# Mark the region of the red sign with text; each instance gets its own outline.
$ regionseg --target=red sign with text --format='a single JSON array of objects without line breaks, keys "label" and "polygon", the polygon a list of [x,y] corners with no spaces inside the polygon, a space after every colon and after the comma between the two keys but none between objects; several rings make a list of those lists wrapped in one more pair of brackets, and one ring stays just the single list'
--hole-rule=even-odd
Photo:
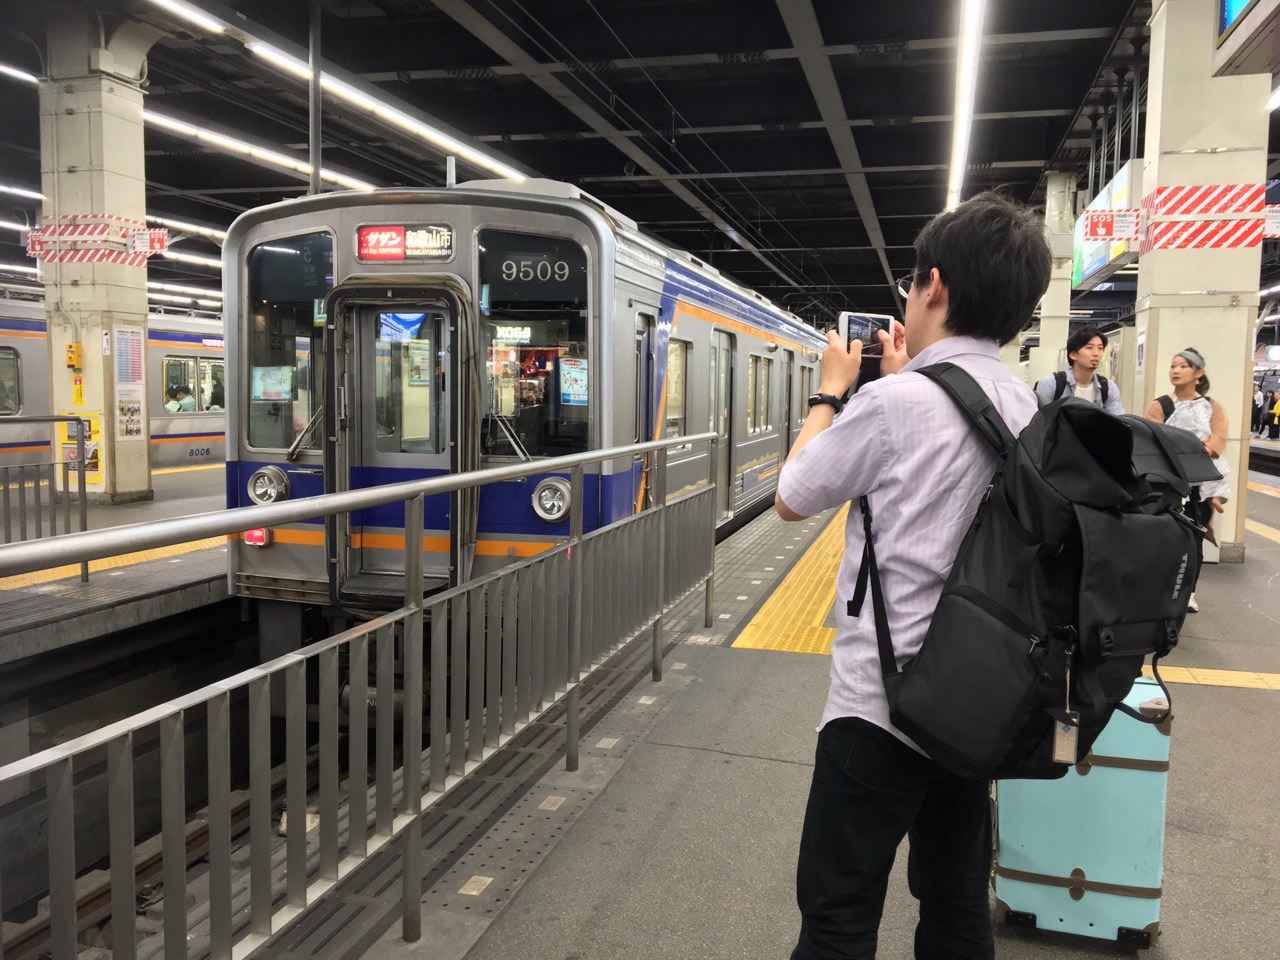
[{"label": "red sign with text", "polygon": [[358,258],[362,260],[405,260],[405,227],[401,225],[382,225],[380,226],[366,226],[358,228]]},{"label": "red sign with text", "polygon": [[1087,241],[1138,239],[1139,210],[1123,208],[1111,210],[1087,210],[1083,215],[1083,239]]}]

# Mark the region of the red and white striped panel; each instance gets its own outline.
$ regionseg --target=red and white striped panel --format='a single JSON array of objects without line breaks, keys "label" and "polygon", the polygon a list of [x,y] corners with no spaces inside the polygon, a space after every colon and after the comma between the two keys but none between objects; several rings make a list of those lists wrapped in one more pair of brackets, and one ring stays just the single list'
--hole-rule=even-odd
[{"label": "red and white striped panel", "polygon": [[133,228],[146,229],[146,222],[142,220],[107,214],[68,214],[57,216],[42,216],[44,222],[50,224],[75,224],[101,222],[108,224],[117,224]]},{"label": "red and white striped panel", "polygon": [[1145,244],[1139,255],[1151,249],[1164,250],[1217,248],[1246,248],[1259,246],[1263,240],[1264,221],[1259,218],[1232,220],[1205,220],[1157,223],[1152,226],[1149,236],[1149,246]]},{"label": "red and white striped panel", "polygon": [[59,250],[49,251],[44,258],[48,262],[75,263],[112,263],[135,267],[144,267],[147,262],[147,256],[116,250],[87,249],[83,250]]},{"label": "red and white striped panel", "polygon": [[1156,189],[1156,216],[1166,216],[1209,214],[1258,213],[1263,211],[1265,203],[1265,186],[1261,183],[1246,183],[1242,184],[1216,184],[1163,186]]}]

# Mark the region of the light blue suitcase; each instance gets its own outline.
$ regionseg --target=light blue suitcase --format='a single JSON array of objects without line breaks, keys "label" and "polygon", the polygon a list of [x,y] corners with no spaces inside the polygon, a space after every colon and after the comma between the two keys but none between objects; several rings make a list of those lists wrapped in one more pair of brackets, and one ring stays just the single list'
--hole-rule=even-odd
[{"label": "light blue suitcase", "polygon": [[[1150,947],[1158,937],[1163,858],[1170,723],[1146,724],[1117,711],[1093,746],[1091,753],[1058,781],[1004,780],[997,785],[997,844],[994,880],[998,918],[1009,924],[1112,940],[1131,947]],[[1159,686],[1153,681],[1140,677],[1124,702],[1150,716],[1160,716],[1168,708]]]}]

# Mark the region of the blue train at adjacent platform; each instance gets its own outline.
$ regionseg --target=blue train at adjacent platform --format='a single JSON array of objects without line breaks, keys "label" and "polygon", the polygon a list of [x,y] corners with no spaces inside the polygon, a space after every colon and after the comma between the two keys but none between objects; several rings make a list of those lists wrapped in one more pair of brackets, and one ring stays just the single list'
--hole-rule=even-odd
[{"label": "blue train at adjacent platform", "polygon": [[[697,259],[642,233],[633,221],[570,185],[537,180],[520,183],[489,181],[433,190],[336,193],[292,200],[248,212],[234,223],[224,247],[228,398],[228,505],[276,501],[715,430],[719,434],[717,476],[720,524],[772,498],[781,464],[808,411],[804,399],[816,389],[819,352],[827,341],[815,330]],[[271,530],[264,548],[232,544],[231,581],[236,594],[267,602],[367,609],[402,597],[403,510],[399,506]],[[556,514],[556,477],[537,476],[462,495],[451,519],[447,496],[426,502],[426,590],[435,590],[547,548],[568,534],[567,517]],[[588,478],[582,517],[587,530],[635,513],[646,501],[645,464],[637,460]],[[708,482],[708,451],[689,447],[671,454],[668,488],[673,494]]]},{"label": "blue train at adjacent platform", "polygon": [[[223,325],[221,319],[156,313],[149,316],[145,355],[146,405],[150,428],[150,463],[154,470],[223,463],[225,456]],[[50,350],[43,304],[38,300],[0,299],[0,467],[49,462],[54,458],[49,424],[4,423],[8,417],[52,415],[49,387]],[[179,385],[189,390],[191,409],[171,410],[165,404]]]}]

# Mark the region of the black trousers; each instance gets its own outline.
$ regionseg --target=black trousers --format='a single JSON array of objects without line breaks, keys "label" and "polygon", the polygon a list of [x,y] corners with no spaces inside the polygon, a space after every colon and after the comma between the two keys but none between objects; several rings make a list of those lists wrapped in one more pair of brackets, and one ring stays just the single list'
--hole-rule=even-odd
[{"label": "black trousers", "polygon": [[994,946],[989,897],[992,840],[988,781],[962,781],[877,726],[861,719],[842,718],[828,723],[819,733],[814,774],[803,827],[797,875],[797,898],[802,917],[801,932],[791,960],[870,960],[874,958],[889,875],[902,837],[910,836],[908,875],[910,890],[920,903],[914,944],[917,960],[994,960]]},{"label": "black trousers", "polygon": [[[1203,527],[1207,528],[1214,515],[1214,510],[1211,503],[1207,500],[1202,501],[1197,500],[1192,503],[1191,514],[1193,519]],[[1196,578],[1191,587],[1192,593],[1196,588],[1200,573],[1203,567],[1203,559],[1205,535],[1197,534],[1197,555],[1199,563],[1197,569]]]}]

